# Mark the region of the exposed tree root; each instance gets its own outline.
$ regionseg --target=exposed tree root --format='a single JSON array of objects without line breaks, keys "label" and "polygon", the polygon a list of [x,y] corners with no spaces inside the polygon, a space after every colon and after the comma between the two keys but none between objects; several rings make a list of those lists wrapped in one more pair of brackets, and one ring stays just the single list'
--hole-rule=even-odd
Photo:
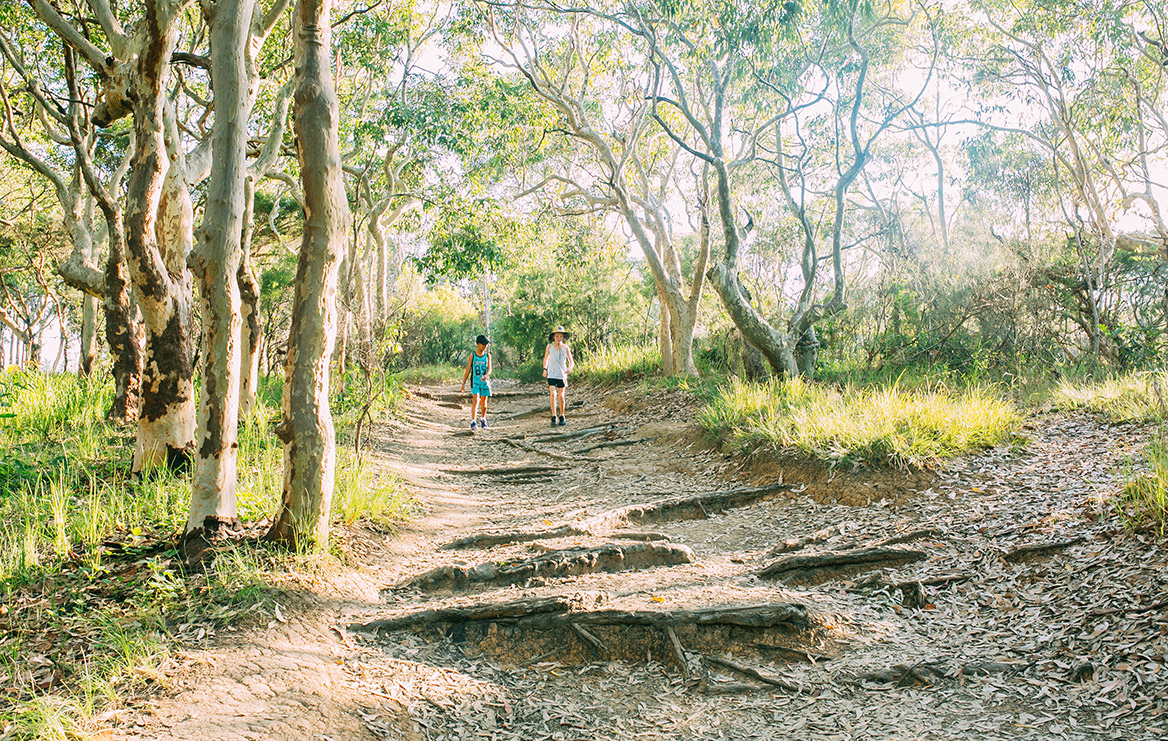
[{"label": "exposed tree root", "polygon": [[1005,552],[1002,557],[1007,563],[1023,563],[1048,557],[1061,550],[1085,541],[1085,537],[1078,537],[1059,541],[1020,546]]},{"label": "exposed tree root", "polygon": [[636,438],[638,439],[620,440],[609,441],[589,446],[573,449],[571,452],[578,455],[583,455],[592,451],[607,448],[618,447],[639,444],[648,440],[645,438]]},{"label": "exposed tree root", "polygon": [[940,662],[921,662],[913,665],[898,664],[888,668],[858,675],[851,683],[860,684],[867,682],[891,684],[899,686],[930,686],[948,678],[960,676],[981,676],[1011,672],[1026,667],[1002,662],[984,662],[949,668]]},{"label": "exposed tree root", "polygon": [[522,465],[520,466],[506,466],[475,468],[440,468],[441,472],[463,475],[509,475],[539,473],[538,474],[558,473],[561,469],[556,466],[534,465]]},{"label": "exposed tree root", "polygon": [[732,660],[716,656],[704,656],[703,660],[709,664],[733,671],[771,686],[782,688],[788,691],[798,693],[804,691],[800,686],[790,681],[763,672],[755,668],[747,666]]},{"label": "exposed tree root", "polygon": [[751,651],[756,644],[765,647],[789,644],[808,632],[812,624],[805,607],[797,604],[779,603],[669,611],[605,609],[582,610],[566,598],[475,605],[470,607],[433,610],[352,627],[357,631],[374,632],[426,627],[435,627],[454,640],[469,643],[502,660],[522,665],[554,654],[558,662],[568,664],[602,660],[624,659],[634,661],[653,659],[666,662],[683,661],[685,653],[675,649],[674,640],[698,652]]},{"label": "exposed tree root", "polygon": [[606,424],[569,432],[564,432],[550,433],[534,436],[530,439],[541,441],[548,441],[555,442],[585,438],[605,433],[620,426],[619,423],[608,423]]},{"label": "exposed tree root", "polygon": [[889,537],[880,541],[873,543],[870,547],[884,547],[899,544],[908,543],[927,538],[936,538],[943,537],[945,533],[940,528],[930,527],[910,531]]},{"label": "exposed tree root", "polygon": [[475,566],[447,566],[439,567],[399,583],[395,588],[412,588],[424,590],[465,588],[475,585],[488,585],[502,586],[523,583],[535,577],[557,578],[595,572],[612,572],[675,565],[694,562],[694,554],[688,547],[672,543],[646,542],[626,544],[608,544],[593,548],[572,548],[554,551],[539,556],[510,563],[485,562]]},{"label": "exposed tree root", "polygon": [[784,557],[754,573],[761,578],[775,579],[787,584],[815,584],[883,566],[899,566],[927,558],[927,552],[897,547],[867,548]]},{"label": "exposed tree root", "polygon": [[651,503],[631,505],[602,513],[558,527],[527,531],[488,532],[462,538],[442,546],[444,550],[478,547],[488,547],[510,543],[593,534],[634,523],[702,518],[728,509],[745,506],[772,497],[791,488],[784,484],[772,484],[767,486],[743,488],[661,500]]},{"label": "exposed tree root", "polygon": [[546,456],[558,460],[572,462],[592,462],[598,459],[577,456],[545,449],[538,446],[521,441],[508,438],[499,438],[498,441],[524,451],[530,452]]},{"label": "exposed tree root", "polygon": [[799,538],[789,538],[783,541],[780,545],[776,546],[769,551],[768,555],[773,556],[794,551],[800,550],[807,546],[821,543],[826,541],[840,532],[839,526],[830,526],[830,527],[822,529],[810,535]]},{"label": "exposed tree root", "polygon": [[[530,410],[510,414],[500,415],[497,419],[504,420],[518,420],[541,415],[550,416],[550,409],[548,405],[544,405]],[[574,410],[583,407],[583,401],[575,401],[570,403],[566,406],[570,410]]]}]

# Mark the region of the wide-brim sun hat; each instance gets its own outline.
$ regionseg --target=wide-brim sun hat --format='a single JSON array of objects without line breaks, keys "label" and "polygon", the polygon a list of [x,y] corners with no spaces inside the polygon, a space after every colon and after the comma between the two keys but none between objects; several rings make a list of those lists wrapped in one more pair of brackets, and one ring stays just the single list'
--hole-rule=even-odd
[{"label": "wide-brim sun hat", "polygon": [[567,331],[563,325],[557,325],[549,334],[549,342],[554,341],[554,336],[557,332],[563,334],[563,339],[566,340],[570,337],[570,332]]}]

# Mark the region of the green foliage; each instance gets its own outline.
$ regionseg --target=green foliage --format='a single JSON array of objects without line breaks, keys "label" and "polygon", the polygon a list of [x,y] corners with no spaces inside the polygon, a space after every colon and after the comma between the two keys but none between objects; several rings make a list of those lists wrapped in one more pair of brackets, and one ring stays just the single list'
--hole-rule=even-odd
[{"label": "green foliage", "polygon": [[519,225],[504,216],[498,202],[492,199],[472,199],[453,198],[444,204],[440,215],[430,231],[428,248],[425,254],[415,260],[419,270],[431,285],[444,281],[475,280],[486,273],[503,270],[515,262],[514,250],[518,242]]},{"label": "green foliage", "polygon": [[980,388],[954,393],[941,389],[930,391],[907,391],[895,386],[861,388],[845,387],[841,392],[798,379],[753,385],[734,379],[699,416],[701,425],[722,440],[726,448],[738,452],[767,448],[835,464],[844,462],[922,468],[938,465],[942,460],[1003,442],[1021,419],[1014,405]]},{"label": "green foliage", "polygon": [[418,284],[417,274],[407,271],[398,282],[398,291],[405,299],[401,313],[391,323],[388,334],[401,350],[391,358],[390,368],[398,370],[417,366],[459,364],[465,362],[466,354],[473,350],[473,339],[482,328],[478,311],[470,301],[463,297],[449,284],[440,284],[429,288]]}]

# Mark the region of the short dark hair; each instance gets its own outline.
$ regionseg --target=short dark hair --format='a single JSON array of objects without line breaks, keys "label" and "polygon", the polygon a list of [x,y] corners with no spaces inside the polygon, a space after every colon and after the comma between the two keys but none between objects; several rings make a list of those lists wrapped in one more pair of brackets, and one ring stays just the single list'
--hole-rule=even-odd
[{"label": "short dark hair", "polygon": [[481,334],[476,337],[476,344],[480,344],[485,346],[490,344],[488,338],[484,335]]}]

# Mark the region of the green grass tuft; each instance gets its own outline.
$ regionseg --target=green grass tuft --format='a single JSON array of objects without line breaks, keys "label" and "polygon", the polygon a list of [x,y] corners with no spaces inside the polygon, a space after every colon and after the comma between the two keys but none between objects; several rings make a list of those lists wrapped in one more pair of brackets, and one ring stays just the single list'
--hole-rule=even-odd
[{"label": "green grass tuft", "polygon": [[661,356],[659,348],[651,343],[644,345],[626,345],[611,347],[602,347],[592,351],[585,360],[577,364],[573,374],[576,380],[602,384],[626,381],[658,374],[661,369]]},{"label": "green grass tuft", "polygon": [[753,384],[736,379],[718,393],[698,419],[704,428],[722,439],[726,447],[735,453],[765,449],[788,452],[833,464],[842,462],[920,468],[936,466],[942,460],[1003,442],[1022,419],[1013,404],[983,390],[969,389],[956,394],[942,390],[905,391],[896,386],[863,388],[847,387],[841,392],[799,379]]},{"label": "green grass tuft", "polygon": [[1162,422],[1168,419],[1168,372],[1142,372],[1107,380],[1079,383],[1063,382],[1055,389],[1051,401],[1057,409],[1082,409],[1104,415],[1115,422]]}]

